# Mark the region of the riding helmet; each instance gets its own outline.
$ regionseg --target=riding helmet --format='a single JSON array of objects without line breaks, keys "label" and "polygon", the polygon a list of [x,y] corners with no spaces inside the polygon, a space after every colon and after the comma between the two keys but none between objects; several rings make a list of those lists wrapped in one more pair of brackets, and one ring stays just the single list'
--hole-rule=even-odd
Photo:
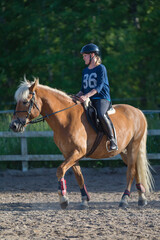
[{"label": "riding helmet", "polygon": [[100,54],[100,50],[98,46],[92,43],[88,44],[82,47],[81,51],[79,52],[82,54],[86,53],[87,54],[92,53],[96,53],[94,54],[99,55]]}]

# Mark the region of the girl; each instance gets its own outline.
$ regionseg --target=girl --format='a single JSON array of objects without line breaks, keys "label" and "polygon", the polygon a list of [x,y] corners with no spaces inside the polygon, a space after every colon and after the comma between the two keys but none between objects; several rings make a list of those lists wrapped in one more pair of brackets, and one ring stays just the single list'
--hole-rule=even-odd
[{"label": "girl", "polygon": [[82,75],[82,82],[81,89],[76,96],[79,97],[79,100],[82,104],[89,97],[92,102],[93,106],[96,108],[98,117],[101,123],[103,129],[105,133],[108,137],[110,141],[110,151],[116,150],[118,149],[116,143],[115,139],[113,135],[111,121],[107,113],[111,105],[110,89],[107,75],[107,71],[104,65],[101,64],[100,51],[98,46],[94,44],[90,43],[82,47],[81,52],[79,52],[83,55],[83,59],[86,65],[89,65],[83,70]]}]

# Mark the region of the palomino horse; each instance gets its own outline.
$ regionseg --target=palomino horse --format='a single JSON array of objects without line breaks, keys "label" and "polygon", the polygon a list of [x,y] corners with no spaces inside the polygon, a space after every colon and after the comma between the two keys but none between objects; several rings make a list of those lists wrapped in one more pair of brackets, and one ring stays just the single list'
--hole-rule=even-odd
[{"label": "palomino horse", "polygon": [[[39,84],[39,80],[35,79],[32,83],[25,79],[18,88],[15,94],[15,98],[17,102],[16,109],[10,127],[14,132],[23,132],[27,124],[35,122],[32,120],[40,115],[44,116],[39,120],[45,119],[54,132],[54,140],[66,160],[57,168],[57,175],[59,186],[58,191],[61,207],[66,208],[69,203],[66,188],[66,181],[64,177],[67,170],[72,167],[81,192],[82,200],[82,206],[87,206],[89,200],[89,196],[85,187],[84,180],[78,161],[90,151],[96,138],[96,133],[88,122],[86,116],[83,106],[80,104],[75,104],[70,96],[61,91],[45,86]],[[135,177],[135,179],[139,197],[138,201],[138,205],[142,206],[148,204],[144,193],[151,191],[153,187],[153,179],[149,167],[149,163],[146,156],[147,123],[144,115],[140,110],[125,104],[114,105],[116,113],[110,116],[116,130],[117,138],[118,150],[110,152],[106,151],[106,136],[103,137],[99,145],[93,153],[88,157],[96,159],[108,158],[120,154],[124,162],[127,166],[127,185],[120,202],[120,207],[127,207],[130,195],[131,185]]]}]

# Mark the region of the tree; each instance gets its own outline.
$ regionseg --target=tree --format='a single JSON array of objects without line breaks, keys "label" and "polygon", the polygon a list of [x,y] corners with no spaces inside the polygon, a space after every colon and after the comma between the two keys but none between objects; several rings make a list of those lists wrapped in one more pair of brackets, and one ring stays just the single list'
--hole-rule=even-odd
[{"label": "tree", "polygon": [[[74,93],[79,90],[81,83],[81,74],[84,64],[82,59],[79,53],[82,46],[87,43],[92,42],[100,46],[101,49],[103,62],[107,68],[110,82],[112,98],[138,99],[131,104],[133,105],[145,108],[157,108],[159,103],[159,55],[157,51],[160,39],[159,22],[159,1],[123,0],[119,1],[115,0],[97,0],[67,1],[57,0],[53,1],[49,0],[36,0],[32,1],[26,0],[20,1],[2,0],[0,11],[0,31],[2,36],[0,39],[0,86],[1,102],[13,101],[13,95],[18,85],[24,74],[32,81],[32,76],[38,76],[40,79],[40,83],[64,90],[69,93]],[[5,104],[7,109],[9,107]],[[130,103],[129,100],[125,101]]]}]

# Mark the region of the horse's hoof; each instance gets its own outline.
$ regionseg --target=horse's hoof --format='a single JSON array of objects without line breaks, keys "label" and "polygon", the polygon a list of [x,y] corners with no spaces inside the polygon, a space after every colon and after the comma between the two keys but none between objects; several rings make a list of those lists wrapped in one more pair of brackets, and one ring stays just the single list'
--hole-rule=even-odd
[{"label": "horse's hoof", "polygon": [[66,209],[69,204],[69,200],[66,201],[61,203],[60,204],[60,205],[62,209]]},{"label": "horse's hoof", "polygon": [[87,209],[89,208],[88,201],[82,201],[80,205],[80,209],[82,210]]},{"label": "horse's hoof", "polygon": [[67,195],[61,196],[63,195],[59,195],[60,205],[62,209],[66,209],[69,204],[69,197],[68,199]]},{"label": "horse's hoof", "polygon": [[119,207],[122,208],[127,208],[128,206],[128,202],[124,201],[122,201],[119,203]]},{"label": "horse's hoof", "polygon": [[146,206],[147,204],[147,200],[145,199],[140,200],[138,202],[138,206]]}]

